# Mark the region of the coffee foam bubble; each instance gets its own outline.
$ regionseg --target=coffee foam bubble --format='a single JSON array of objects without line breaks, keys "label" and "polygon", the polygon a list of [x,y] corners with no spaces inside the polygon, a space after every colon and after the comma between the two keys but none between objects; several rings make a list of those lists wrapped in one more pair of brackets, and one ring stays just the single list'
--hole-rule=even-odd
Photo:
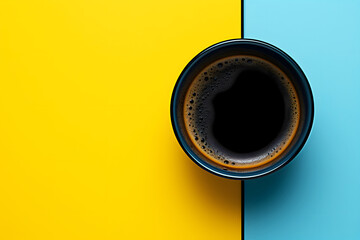
[{"label": "coffee foam bubble", "polygon": [[[300,121],[300,107],[297,94],[294,86],[289,78],[283,71],[266,60],[252,56],[239,55],[218,60],[209,65],[200,72],[191,84],[185,96],[183,112],[186,129],[190,139],[196,148],[208,159],[222,166],[225,170],[230,169],[244,169],[257,167],[268,163],[278,158],[285,150],[289,145],[294,137]],[[214,142],[209,141],[208,137],[210,125],[213,119],[211,108],[207,107],[209,99],[215,94],[229,89],[232,84],[232,75],[252,66],[260,66],[273,74],[278,74],[279,83],[284,91],[288,101],[288,107],[291,114],[287,128],[276,142],[278,143],[269,147],[267,151],[255,157],[243,157],[239,154],[235,157],[227,151]],[[220,73],[222,74],[221,81],[218,77]]]}]

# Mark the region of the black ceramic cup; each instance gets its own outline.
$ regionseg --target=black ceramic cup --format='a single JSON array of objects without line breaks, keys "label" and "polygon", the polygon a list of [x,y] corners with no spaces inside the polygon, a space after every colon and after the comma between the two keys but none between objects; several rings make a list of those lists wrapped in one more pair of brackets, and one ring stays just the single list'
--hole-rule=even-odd
[{"label": "black ceramic cup", "polygon": [[[248,179],[262,176],[275,171],[290,162],[300,151],[304,145],[310,133],[314,116],[314,105],[312,92],[307,78],[297,63],[288,55],[277,47],[261,41],[249,39],[234,39],[221,42],[211,46],[201,52],[190,61],[179,76],[173,91],[171,101],[171,117],[173,129],[179,143],[185,152],[197,165],[210,172],[219,176],[235,179]],[[217,120],[212,117],[215,110],[225,115],[222,110],[217,110],[216,100],[206,102],[206,98],[210,93],[195,93],[194,81],[200,81],[197,83],[203,89],[210,88],[215,91],[217,86],[223,86],[221,82],[216,84],[215,81],[222,81],[232,74],[238,74],[237,81],[241,83],[245,78],[249,87],[252,83],[252,75],[243,73],[254,67],[253,59],[259,59],[258,64],[271,65],[275,69],[279,69],[279,79],[285,79],[281,84],[286,85],[286,80],[292,87],[288,95],[281,98],[280,103],[287,105],[289,109],[275,114],[289,115],[289,111],[296,114],[296,127],[290,123],[290,117],[280,118],[282,122],[278,124],[280,130],[286,127],[293,130],[286,141],[279,141],[280,137],[277,135],[264,144],[264,140],[261,134],[261,130],[264,126],[264,138],[268,127],[272,129],[272,125],[264,125],[269,117],[259,122],[259,127],[253,131],[259,131],[256,136],[242,134],[238,131],[227,131],[225,126],[213,134],[211,132]],[[243,99],[227,103],[236,112],[238,103],[243,108],[251,107],[251,100]],[[250,110],[243,117],[241,110],[235,116],[245,121],[240,123],[244,125],[247,119],[253,117],[250,113],[261,114],[262,108]],[[192,107],[195,101],[204,101],[196,105],[199,112],[207,110],[208,121],[203,122],[199,114],[190,112],[198,111]],[[227,137],[227,133],[231,139],[235,139],[238,148],[246,150],[238,151],[220,140]],[[269,87],[266,81],[260,82],[255,87],[264,93],[278,89]],[[230,92],[238,99],[244,85],[239,84]],[[210,79],[207,74],[217,74],[226,77]],[[201,137],[203,135],[211,138],[217,134],[219,140],[208,140]],[[227,90],[223,90],[220,98],[227,98]],[[208,85],[199,82],[208,80],[215,82]],[[259,149],[252,149],[251,145],[259,143]],[[227,119],[223,117],[221,124],[226,125]],[[237,133],[243,142],[237,142]],[[232,68],[226,68],[226,64],[236,66]],[[276,147],[268,147],[278,141]],[[207,104],[215,104],[215,106],[202,106]],[[271,93],[268,101],[273,101]],[[237,124],[233,118],[231,124]],[[271,70],[264,70],[264,75]],[[253,97],[256,91],[252,94],[246,95]],[[238,65],[238,61],[245,63]],[[280,73],[287,77],[280,77]],[[246,148],[248,141],[250,147]],[[284,130],[281,136],[287,132]],[[218,152],[216,144],[220,148]],[[230,117],[231,113],[226,112]]]}]

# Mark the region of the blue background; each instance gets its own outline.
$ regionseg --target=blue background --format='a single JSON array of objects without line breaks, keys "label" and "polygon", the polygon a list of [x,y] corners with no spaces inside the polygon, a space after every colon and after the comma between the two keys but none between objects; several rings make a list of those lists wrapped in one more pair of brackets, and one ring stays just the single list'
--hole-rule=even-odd
[{"label": "blue background", "polygon": [[257,0],[244,0],[244,30],[245,38],[259,39],[273,44],[288,53],[303,69],[312,87],[315,104],[315,118],[312,132],[307,143],[299,155],[288,165],[277,172],[261,178],[245,182],[245,240],[266,239],[360,239],[360,118],[360,11],[360,1],[293,1],[277,0],[273,1]]}]

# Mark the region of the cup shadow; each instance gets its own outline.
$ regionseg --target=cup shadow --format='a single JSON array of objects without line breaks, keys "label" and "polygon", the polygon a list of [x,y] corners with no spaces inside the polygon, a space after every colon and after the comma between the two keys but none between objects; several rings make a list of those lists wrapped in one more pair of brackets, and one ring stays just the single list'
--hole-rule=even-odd
[{"label": "cup shadow", "polygon": [[192,183],[190,187],[195,191],[199,193],[207,203],[209,205],[213,208],[221,211],[228,216],[238,216],[239,220],[241,216],[241,182],[238,180],[233,180],[220,177],[208,172],[197,165],[182,151],[177,153],[179,160],[181,163],[181,174],[186,178]]},{"label": "cup shadow", "polygon": [[[245,207],[244,211],[245,217],[245,226],[246,224],[246,215],[259,216],[265,211],[275,211],[280,208],[282,203],[292,191],[296,191],[296,185],[301,184],[308,164],[306,160],[308,154],[306,152],[301,154],[289,164],[275,172],[263,177],[245,181],[244,200]],[[228,179],[220,177],[208,172],[197,165],[179,148],[174,151],[177,160],[179,173],[190,182],[189,187],[194,191],[198,192],[201,197],[211,207],[220,210],[227,216],[236,216],[241,217],[241,181]]]},{"label": "cup shadow", "polygon": [[292,191],[296,191],[296,185],[301,184],[301,180],[304,176],[304,171],[306,170],[307,160],[306,162],[307,154],[305,153],[300,155],[287,165],[275,172],[263,177],[256,179],[249,180],[245,181],[244,186],[245,215],[250,214],[256,215],[257,213],[261,214],[261,213],[270,209],[272,211],[276,211],[276,209],[281,207],[281,203],[285,201],[290,194],[292,194]]}]

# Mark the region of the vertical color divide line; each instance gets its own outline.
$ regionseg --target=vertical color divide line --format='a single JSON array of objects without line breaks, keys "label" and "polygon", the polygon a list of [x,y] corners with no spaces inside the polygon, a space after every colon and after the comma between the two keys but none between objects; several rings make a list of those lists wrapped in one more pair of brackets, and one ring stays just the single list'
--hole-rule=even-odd
[{"label": "vertical color divide line", "polygon": [[241,181],[241,240],[244,240],[244,181]]},{"label": "vertical color divide line", "polygon": [[[241,181],[241,240],[244,240],[244,230],[245,232],[244,223],[244,181]],[[241,38],[244,38],[244,0],[240,0],[241,2],[241,18],[240,16],[241,22],[240,24],[241,28]]]},{"label": "vertical color divide line", "polygon": [[[241,181],[241,240],[244,240],[244,205],[244,181]],[[244,0],[240,0],[241,2],[241,25],[241,38],[244,38]]]},{"label": "vertical color divide line", "polygon": [[244,0],[240,0],[241,2],[241,38],[244,38]]},{"label": "vertical color divide line", "polygon": [[[244,181],[241,181],[241,238],[239,239],[244,240],[245,238],[245,233],[244,235],[245,230],[244,225],[245,227],[244,219],[245,221],[244,214],[244,191]],[[240,0],[240,15],[241,13],[240,20],[240,28],[241,38],[244,38],[244,0]]]}]

